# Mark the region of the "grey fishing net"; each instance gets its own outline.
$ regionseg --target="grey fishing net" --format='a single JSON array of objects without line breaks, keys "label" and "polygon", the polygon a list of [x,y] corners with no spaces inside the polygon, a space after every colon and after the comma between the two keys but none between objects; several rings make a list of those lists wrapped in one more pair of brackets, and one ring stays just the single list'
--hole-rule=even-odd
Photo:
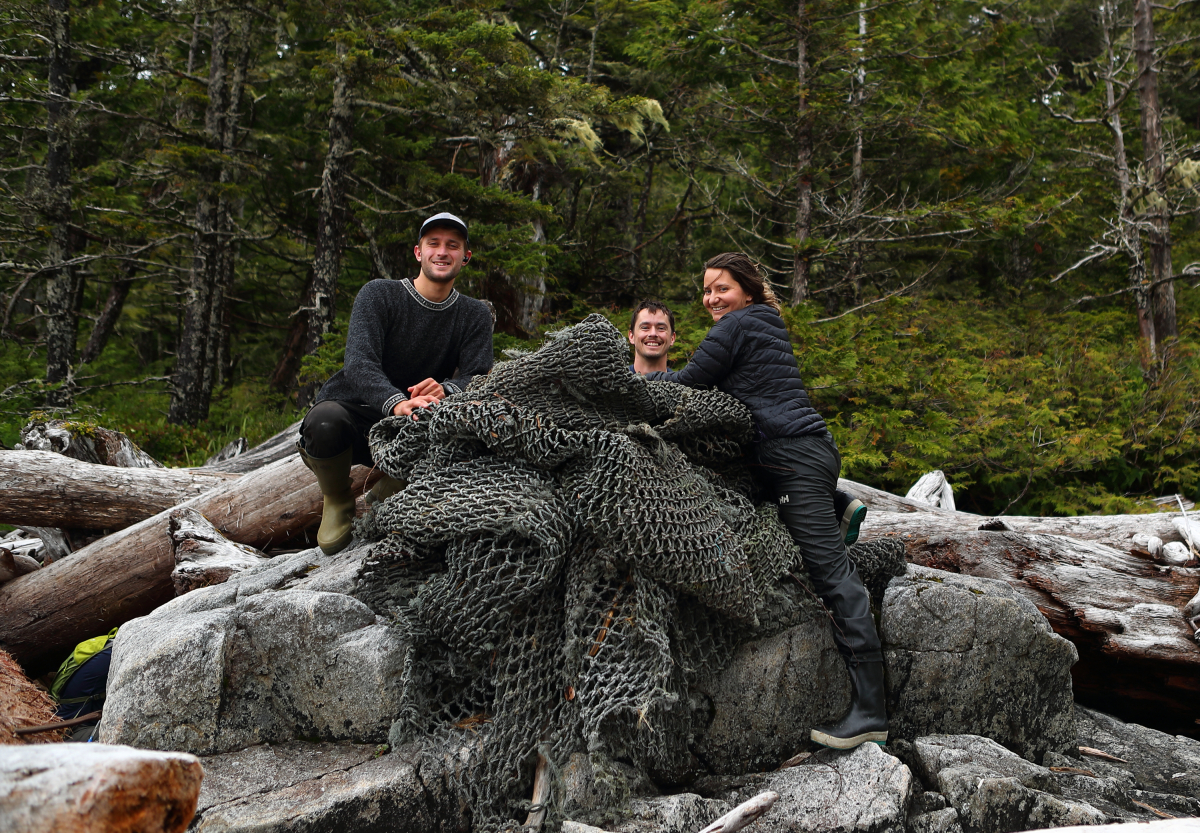
[{"label": "grey fishing net", "polygon": [[[552,786],[573,752],[630,762],[661,782],[680,783],[696,769],[687,745],[708,712],[697,706],[696,689],[725,666],[739,642],[777,632],[813,614],[815,602],[793,543],[771,503],[756,503],[740,448],[751,439],[752,421],[744,406],[724,394],[646,380],[628,371],[627,345],[611,323],[597,315],[554,335],[536,352],[497,365],[491,374],[417,418],[386,418],[370,434],[377,467],[409,485],[374,509],[358,531],[377,540],[361,571],[359,597],[391,619],[410,646],[403,684],[404,706],[390,733],[393,744],[418,742],[447,756],[478,831],[516,830],[526,817],[538,754],[547,762]],[[562,789],[551,789],[543,829],[559,829]]]}]

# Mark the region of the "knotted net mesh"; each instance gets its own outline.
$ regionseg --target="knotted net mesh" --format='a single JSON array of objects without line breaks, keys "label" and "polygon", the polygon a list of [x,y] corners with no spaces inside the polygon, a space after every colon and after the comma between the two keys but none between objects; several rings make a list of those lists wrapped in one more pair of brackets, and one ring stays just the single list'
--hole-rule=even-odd
[{"label": "knotted net mesh", "polygon": [[[740,448],[751,439],[752,421],[744,406],[724,394],[646,380],[628,371],[626,342],[608,320],[595,315],[555,335],[537,352],[501,364],[466,390],[413,419],[386,418],[371,432],[371,448],[379,469],[409,484],[360,523],[359,533],[377,540],[361,571],[359,596],[379,613],[390,616],[410,647],[403,682],[403,709],[392,726],[392,743],[422,742],[431,750],[452,750],[454,779],[479,831],[518,830],[529,808],[534,769],[540,752],[554,777],[573,753],[598,754],[639,766],[657,780],[679,784],[696,766],[687,744],[707,716],[693,694],[706,678],[722,670],[740,641],[771,635],[811,615],[816,606],[796,550],[772,503],[756,503]],[[550,790],[543,829],[559,829],[562,790]]]}]

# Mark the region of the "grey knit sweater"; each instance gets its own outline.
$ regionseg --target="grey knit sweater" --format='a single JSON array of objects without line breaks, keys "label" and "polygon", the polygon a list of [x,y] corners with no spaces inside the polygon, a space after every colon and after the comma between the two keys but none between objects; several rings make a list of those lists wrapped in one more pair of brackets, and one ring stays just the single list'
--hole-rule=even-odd
[{"label": "grey knit sweater", "polygon": [[366,284],[355,299],[348,332],[343,369],[334,374],[322,387],[316,401],[335,400],[365,404],[389,416],[396,404],[408,398],[407,388],[429,377],[441,382],[448,395],[465,389],[475,375],[488,373],[493,366],[492,317],[487,305],[453,290],[444,302],[434,303],[421,296],[410,280],[375,280]]}]

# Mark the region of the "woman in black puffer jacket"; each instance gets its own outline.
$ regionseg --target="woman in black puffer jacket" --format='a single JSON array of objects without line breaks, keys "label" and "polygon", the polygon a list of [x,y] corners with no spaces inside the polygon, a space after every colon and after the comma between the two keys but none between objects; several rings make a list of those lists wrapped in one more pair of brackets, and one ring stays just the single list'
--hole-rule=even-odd
[{"label": "woman in black puffer jacket", "polygon": [[743,253],[726,253],[710,259],[705,265],[703,300],[715,323],[684,370],[649,373],[646,378],[674,381],[691,387],[714,386],[742,401],[753,413],[757,434],[752,463],[755,474],[776,496],[781,518],[800,550],[806,567],[821,598],[832,613],[835,640],[850,673],[853,690],[850,712],[836,724],[812,729],[813,741],[844,750],[868,741],[886,742],[887,732],[882,651],[870,609],[869,595],[846,551],[833,501],[840,469],[840,453],[824,421],[811,404],[800,377],[790,338],[779,312],[781,307],[751,259]]}]

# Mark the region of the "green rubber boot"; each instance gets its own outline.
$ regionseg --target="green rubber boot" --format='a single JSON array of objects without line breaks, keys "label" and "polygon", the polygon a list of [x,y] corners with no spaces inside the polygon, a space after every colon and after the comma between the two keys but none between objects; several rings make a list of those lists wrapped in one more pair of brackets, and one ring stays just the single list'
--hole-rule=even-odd
[{"label": "green rubber boot", "polygon": [[373,507],[405,488],[407,483],[385,474],[379,479],[364,496],[365,502],[369,507]]},{"label": "green rubber boot", "polygon": [[322,518],[317,537],[318,546],[329,556],[345,548],[353,538],[352,525],[355,515],[355,499],[351,489],[350,471],[352,464],[352,448],[331,458],[314,458],[301,449],[300,454],[303,461],[316,476],[323,498]]}]

